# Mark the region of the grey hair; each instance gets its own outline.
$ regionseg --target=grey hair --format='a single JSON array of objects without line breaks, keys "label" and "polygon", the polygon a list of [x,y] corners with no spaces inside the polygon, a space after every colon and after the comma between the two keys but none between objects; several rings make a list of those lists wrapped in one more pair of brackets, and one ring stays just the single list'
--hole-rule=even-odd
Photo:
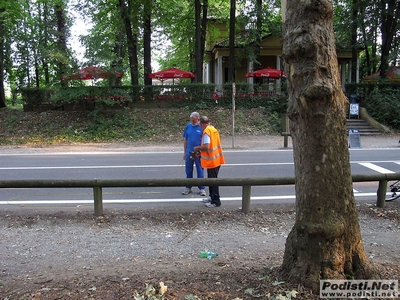
[{"label": "grey hair", "polygon": [[196,118],[200,119],[200,114],[197,112],[193,112],[190,114],[190,118],[194,117],[198,117]]}]

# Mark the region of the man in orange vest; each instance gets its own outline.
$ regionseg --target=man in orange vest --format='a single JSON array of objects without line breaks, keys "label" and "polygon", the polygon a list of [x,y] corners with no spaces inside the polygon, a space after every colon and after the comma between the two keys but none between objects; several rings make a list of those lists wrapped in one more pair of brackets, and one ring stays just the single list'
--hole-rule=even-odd
[{"label": "man in orange vest", "polygon": [[[207,169],[207,178],[218,178],[219,169],[221,165],[225,163],[225,159],[222,150],[220,136],[218,130],[211,125],[208,117],[203,115],[200,119],[200,125],[203,130],[202,141],[200,146],[193,147],[195,153],[201,152],[201,164],[204,169]],[[219,192],[219,186],[209,186],[209,198],[202,199],[207,207],[219,207],[221,204]]]}]

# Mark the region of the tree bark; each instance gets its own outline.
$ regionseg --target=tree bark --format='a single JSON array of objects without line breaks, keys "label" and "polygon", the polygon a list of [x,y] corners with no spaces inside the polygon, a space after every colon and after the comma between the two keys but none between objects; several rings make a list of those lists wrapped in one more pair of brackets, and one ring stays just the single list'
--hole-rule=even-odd
[{"label": "tree bark", "polygon": [[5,29],[4,22],[2,18],[3,13],[4,15],[5,9],[0,9],[0,108],[6,107],[5,93],[4,84],[4,75],[3,77],[4,71],[4,62],[5,42]]},{"label": "tree bark", "polygon": [[203,74],[202,70],[203,66],[203,58],[201,55],[201,4],[200,0],[195,0],[195,75],[196,73],[195,81],[197,82],[201,82]]},{"label": "tree bark", "polygon": [[352,82],[356,83],[358,58],[358,37],[357,33],[359,29],[358,23],[359,7],[358,0],[353,0],[352,3],[351,10],[352,8],[352,22],[351,37],[352,53],[352,57],[351,78],[351,82]]},{"label": "tree bark", "polygon": [[262,68],[262,66],[260,60],[261,45],[262,39],[262,29],[263,19],[262,4],[262,0],[256,0],[256,28],[255,49],[255,58],[254,63],[253,70],[258,70]]},{"label": "tree bark", "polygon": [[125,4],[125,0],[119,0],[119,6],[121,13],[122,18],[125,26],[125,32],[127,40],[128,50],[129,63],[129,67],[131,74],[131,85],[134,86],[138,85],[138,70],[137,47],[137,34],[133,34],[131,21],[130,16],[130,0],[128,0],[128,5]]},{"label": "tree bark", "polygon": [[288,112],[293,143],[296,184],[296,221],[287,239],[283,262],[280,271],[285,280],[301,284],[315,291],[319,291],[319,279],[344,279],[350,277],[359,279],[374,278],[379,275],[367,257],[363,245],[353,192],[346,130],[345,109],[347,100],[342,91],[340,80],[333,28],[333,8],[330,0],[283,0],[282,4],[283,20],[283,54],[285,71],[287,75],[289,99]]},{"label": "tree bark", "polygon": [[[59,51],[67,57],[68,50],[66,40],[67,38],[66,23],[64,7],[64,3],[61,1],[55,5],[55,10],[57,21],[58,47]],[[62,76],[67,74],[67,66],[64,62],[60,61],[59,62],[59,69],[61,84],[62,87],[67,87],[69,83],[65,80],[61,80]]]},{"label": "tree bark", "polygon": [[380,76],[382,79],[387,78],[387,73],[389,65],[389,56],[393,41],[395,35],[397,31],[398,20],[400,17],[400,1],[396,0],[380,0],[381,18],[382,21],[381,26],[382,44],[381,51],[381,57]]},{"label": "tree bark", "polygon": [[152,2],[150,1],[145,1],[144,6],[144,19],[143,26],[144,30],[143,45],[144,56],[143,54],[144,68],[144,84],[147,85],[152,85],[152,79],[148,75],[152,73],[151,60],[151,33],[152,27],[151,23],[152,7]]},{"label": "tree bark", "polygon": [[236,0],[231,0],[230,3],[230,16],[229,43],[229,57],[228,78],[228,82],[234,82],[235,80],[235,25],[236,17],[235,19],[236,7]]},{"label": "tree bark", "polygon": [[[208,0],[203,0],[202,11],[201,35],[201,39],[200,44],[201,44],[200,49],[200,56],[202,59],[202,63],[204,59],[205,48],[206,36],[207,25],[208,19]],[[199,81],[197,82],[202,83],[203,81],[203,67],[201,71],[201,76]]]}]

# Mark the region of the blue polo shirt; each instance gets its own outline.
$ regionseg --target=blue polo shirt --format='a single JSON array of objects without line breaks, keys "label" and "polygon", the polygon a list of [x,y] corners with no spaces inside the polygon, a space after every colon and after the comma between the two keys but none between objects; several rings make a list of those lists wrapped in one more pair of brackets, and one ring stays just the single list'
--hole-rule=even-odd
[{"label": "blue polo shirt", "polygon": [[192,123],[188,123],[185,128],[184,132],[183,133],[183,138],[187,140],[187,142],[186,155],[189,156],[189,152],[193,150],[195,146],[200,146],[201,144],[202,134],[203,132],[201,128],[200,124],[194,126]]}]

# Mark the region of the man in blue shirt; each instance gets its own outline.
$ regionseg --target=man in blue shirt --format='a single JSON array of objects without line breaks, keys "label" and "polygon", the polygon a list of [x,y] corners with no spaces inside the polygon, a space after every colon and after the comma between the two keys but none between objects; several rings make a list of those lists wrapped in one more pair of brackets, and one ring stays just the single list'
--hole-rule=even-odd
[{"label": "man in blue shirt", "polygon": [[[198,112],[192,112],[190,115],[190,122],[187,124],[183,133],[184,143],[184,153],[183,158],[185,162],[185,166],[186,178],[193,178],[193,167],[195,163],[197,174],[197,178],[204,178],[204,170],[201,166],[200,157],[196,157],[194,160],[190,158],[190,152],[193,151],[195,146],[200,146],[201,144],[202,135],[203,131],[200,125],[200,116]],[[188,185],[182,193],[183,195],[187,195],[192,193],[192,187]],[[199,186],[200,196],[206,196],[205,186]]]}]

